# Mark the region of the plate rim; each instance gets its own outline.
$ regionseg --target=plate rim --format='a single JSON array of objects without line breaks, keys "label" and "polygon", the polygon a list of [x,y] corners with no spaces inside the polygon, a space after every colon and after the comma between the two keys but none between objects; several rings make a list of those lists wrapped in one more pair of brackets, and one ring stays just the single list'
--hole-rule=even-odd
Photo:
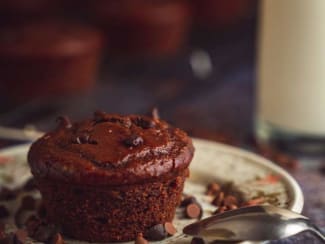
[{"label": "plate rim", "polygon": [[216,146],[221,151],[243,158],[247,159],[270,170],[274,172],[278,175],[280,175],[283,181],[288,187],[289,195],[292,199],[288,209],[298,213],[302,213],[303,208],[304,204],[304,198],[302,190],[300,186],[296,180],[287,171],[270,160],[253,152],[233,146],[213,141],[199,138],[192,138],[194,143],[196,142],[208,144]]},{"label": "plate rim", "polygon": [[[300,213],[302,212],[304,204],[304,198],[302,190],[297,181],[293,177],[293,176],[284,169],[277,165],[272,161],[254,153],[250,151],[237,147],[210,140],[203,139],[194,137],[192,137],[193,143],[209,144],[213,146],[218,148],[218,150],[230,154],[249,160],[270,170],[281,176],[282,179],[288,187],[290,197],[292,197],[291,204],[289,205],[289,209],[295,212]],[[25,150],[29,148],[32,143],[24,143],[26,144],[21,144],[7,147],[0,149],[0,154],[8,154],[15,153],[15,151]]]}]

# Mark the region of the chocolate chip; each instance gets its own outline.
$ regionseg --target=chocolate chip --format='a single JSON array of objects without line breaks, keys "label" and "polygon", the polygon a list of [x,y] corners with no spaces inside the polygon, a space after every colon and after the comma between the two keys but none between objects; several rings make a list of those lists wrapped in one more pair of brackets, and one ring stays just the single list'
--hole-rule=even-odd
[{"label": "chocolate chip", "polygon": [[99,143],[95,140],[91,139],[89,134],[84,134],[79,136],[78,136],[75,138],[74,138],[72,142],[75,144],[93,144],[95,145]]},{"label": "chocolate chip", "polygon": [[191,244],[205,244],[205,243],[203,239],[198,237],[194,237],[193,239],[192,237]]},{"label": "chocolate chip", "polygon": [[89,137],[88,144],[96,145],[99,143],[95,140],[90,138]]},{"label": "chocolate chip", "polygon": [[70,120],[67,116],[60,116],[57,118],[57,122],[58,122],[60,127],[67,128],[71,128],[72,126],[72,124]]},{"label": "chocolate chip", "polygon": [[153,241],[157,241],[165,239],[167,236],[167,234],[163,225],[164,224],[158,224],[149,228],[145,235],[149,240]]},{"label": "chocolate chip", "polygon": [[82,143],[88,143],[89,141],[90,135],[89,134],[85,134],[81,136],[80,135],[80,139]]},{"label": "chocolate chip", "polygon": [[51,241],[50,244],[64,244],[64,240],[61,234],[59,233],[57,233]]},{"label": "chocolate chip", "polygon": [[215,195],[219,193],[221,189],[220,185],[216,183],[210,183],[207,188],[207,190],[206,194],[211,196]]},{"label": "chocolate chip", "polygon": [[121,121],[121,123],[124,127],[129,128],[132,126],[132,120],[131,122],[130,118],[123,118]]},{"label": "chocolate chip", "polygon": [[85,136],[77,136],[73,141],[73,143],[78,144],[84,144],[88,142],[87,139],[89,139]]},{"label": "chocolate chip", "polygon": [[129,118],[115,115],[110,115],[102,111],[96,111],[94,114],[94,119],[96,123],[106,122],[119,123],[125,127],[128,128],[130,128],[132,124],[131,120]]},{"label": "chocolate chip", "polygon": [[81,139],[78,137],[77,137],[73,139],[73,143],[76,144],[82,144]]},{"label": "chocolate chip", "polygon": [[136,244],[148,244],[149,242],[144,238],[142,233],[139,233],[136,238],[135,243]]},{"label": "chocolate chip", "polygon": [[187,196],[181,201],[180,205],[181,207],[185,207],[192,203],[197,203],[197,201],[195,197],[193,196]]},{"label": "chocolate chip", "polygon": [[224,204],[225,206],[234,205],[238,205],[238,201],[236,197],[232,195],[229,195],[225,197],[224,200]]},{"label": "chocolate chip", "polygon": [[174,225],[170,222],[166,222],[164,225],[165,230],[168,235],[171,236],[177,233],[177,230]]},{"label": "chocolate chip", "polygon": [[9,211],[5,206],[1,205],[0,206],[0,219],[6,218],[10,215]]},{"label": "chocolate chip", "polygon": [[23,190],[28,191],[26,192],[32,191],[38,188],[36,188],[36,183],[34,178],[30,178],[25,184],[23,187]]},{"label": "chocolate chip", "polygon": [[160,119],[159,112],[157,108],[156,107],[152,109],[152,118],[156,120]]},{"label": "chocolate chip", "polygon": [[134,122],[136,125],[144,129],[147,129],[155,127],[155,122],[148,118],[148,119],[140,117],[139,117],[135,119]]},{"label": "chocolate chip", "polygon": [[213,199],[212,204],[218,207],[222,205],[224,200],[224,192],[221,192]]},{"label": "chocolate chip", "polygon": [[22,198],[22,202],[21,207],[23,210],[34,210],[36,207],[36,201],[32,196],[28,195]]},{"label": "chocolate chip", "polygon": [[143,138],[137,135],[131,135],[131,136],[123,141],[123,143],[127,146],[131,147],[135,146],[133,147],[139,146],[143,144]]},{"label": "chocolate chip", "polygon": [[194,219],[195,218],[200,218],[202,215],[202,211],[201,206],[197,203],[192,203],[188,205],[185,210],[186,217]]},{"label": "chocolate chip", "polygon": [[107,114],[105,112],[98,110],[94,112],[94,120],[97,122],[102,122],[106,120]]},{"label": "chocolate chip", "polygon": [[28,236],[27,231],[23,229],[20,229],[16,231],[14,235],[14,244],[24,244],[26,243],[27,237]]},{"label": "chocolate chip", "polygon": [[7,201],[12,200],[16,198],[16,192],[13,190],[8,189],[10,188],[2,187],[0,191],[0,201]]}]

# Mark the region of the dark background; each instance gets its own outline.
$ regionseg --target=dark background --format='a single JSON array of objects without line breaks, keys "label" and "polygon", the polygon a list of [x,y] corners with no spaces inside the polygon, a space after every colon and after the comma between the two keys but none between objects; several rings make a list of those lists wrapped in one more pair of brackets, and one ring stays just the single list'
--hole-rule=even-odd
[{"label": "dark background", "polygon": [[[100,70],[96,84],[93,88],[80,93],[41,98],[34,97],[26,100],[22,103],[16,103],[4,96],[7,90],[0,90],[0,125],[21,128],[32,125],[39,130],[45,131],[49,130],[55,126],[55,118],[60,115],[66,115],[75,120],[91,116],[94,111],[98,109],[111,113],[117,113],[128,114],[133,113],[148,114],[154,106],[158,108],[161,118],[187,131],[191,136],[204,138],[243,147],[269,157],[277,163],[289,170],[301,184],[306,197],[306,203],[304,213],[320,226],[325,228],[325,203],[324,166],[323,159],[312,160],[302,157],[298,158],[278,152],[269,154],[256,145],[253,134],[254,118],[255,59],[258,19],[257,3],[254,3],[246,14],[240,18],[213,28],[192,28],[188,36],[187,42],[175,54],[171,55],[147,58],[132,56],[122,58],[108,51],[105,54],[100,65]],[[17,143],[17,142],[1,140],[1,147]],[[306,235],[305,240],[300,239],[300,243],[312,243],[312,239]]]}]

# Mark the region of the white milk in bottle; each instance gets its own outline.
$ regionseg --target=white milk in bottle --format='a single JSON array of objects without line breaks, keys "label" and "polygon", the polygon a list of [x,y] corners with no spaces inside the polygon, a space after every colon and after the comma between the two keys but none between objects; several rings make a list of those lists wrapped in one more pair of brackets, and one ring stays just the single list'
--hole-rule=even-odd
[{"label": "white milk in bottle", "polygon": [[295,146],[300,150],[304,150],[312,152],[321,151],[325,152],[325,0],[263,0],[261,6],[259,29],[259,36],[257,74],[257,116],[256,131],[258,139],[263,142],[277,143],[289,148]]}]

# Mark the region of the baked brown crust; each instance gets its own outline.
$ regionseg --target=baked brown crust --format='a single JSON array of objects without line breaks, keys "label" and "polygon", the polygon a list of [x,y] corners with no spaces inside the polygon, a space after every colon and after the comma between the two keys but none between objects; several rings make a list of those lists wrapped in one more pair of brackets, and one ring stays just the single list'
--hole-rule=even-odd
[{"label": "baked brown crust", "polygon": [[133,184],[173,178],[188,167],[193,156],[194,150],[191,139],[181,130],[170,126],[164,121],[144,116],[134,115],[125,116],[117,115],[111,115],[101,112],[97,112],[92,119],[73,124],[61,123],[56,130],[45,135],[33,144],[28,155],[28,159],[33,175],[39,179],[51,179],[62,182],[82,185],[107,186]]}]

